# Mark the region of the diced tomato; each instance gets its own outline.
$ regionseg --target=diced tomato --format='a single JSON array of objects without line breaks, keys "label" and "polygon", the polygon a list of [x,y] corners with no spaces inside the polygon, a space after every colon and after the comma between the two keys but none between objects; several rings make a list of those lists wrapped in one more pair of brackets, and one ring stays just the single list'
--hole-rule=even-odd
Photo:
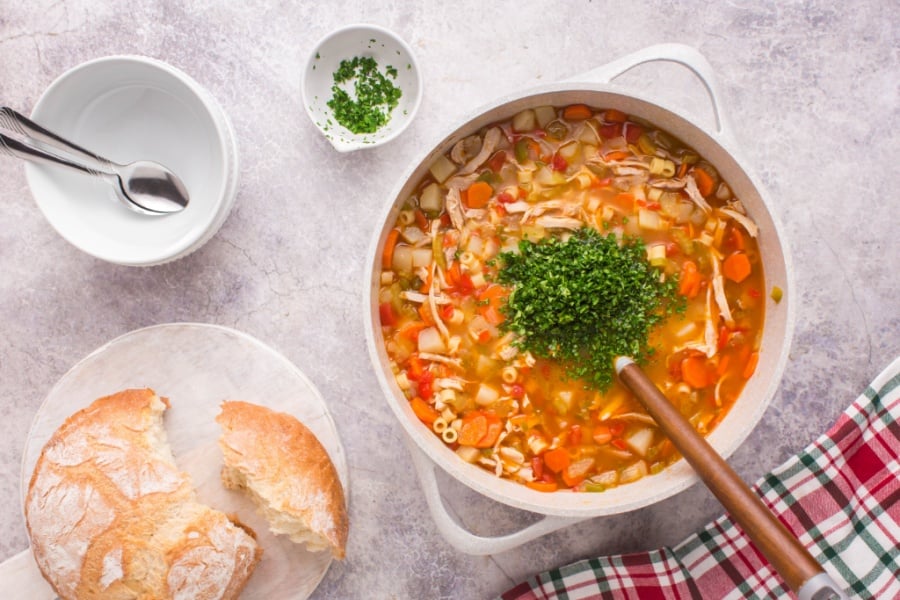
[{"label": "diced tomato", "polygon": [[757,299],[761,297],[761,295],[760,291],[755,288],[751,288],[749,289],[748,290],[748,295],[752,298]]},{"label": "diced tomato", "polygon": [[556,171],[563,172],[568,168],[568,163],[565,158],[564,158],[558,154],[554,154],[552,158],[551,168]]},{"label": "diced tomato", "polygon": [[501,170],[507,159],[507,155],[504,150],[500,150],[493,155],[489,160],[487,164],[491,171],[497,173]]},{"label": "diced tomato", "polygon": [[418,381],[419,379],[425,371],[425,366],[417,354],[412,354],[408,360],[408,364],[407,377],[413,381]]},{"label": "diced tomato", "polygon": [[531,460],[531,466],[533,474],[536,479],[541,479],[543,475],[544,471],[544,462],[542,456],[534,456]]},{"label": "diced tomato", "polygon": [[451,304],[447,304],[441,308],[439,313],[442,320],[448,320],[452,318],[454,311],[454,306]]},{"label": "diced tomato", "polygon": [[423,211],[419,209],[414,210],[414,216],[416,223],[421,230],[426,231],[429,229],[428,220]]},{"label": "diced tomato", "polygon": [[379,313],[382,326],[392,327],[396,325],[397,318],[392,305],[390,302],[384,302],[379,305]]},{"label": "diced tomato", "polygon": [[633,144],[637,143],[638,139],[643,135],[643,129],[638,125],[634,123],[629,122],[624,125],[624,133],[626,140],[629,144]]},{"label": "diced tomato", "polygon": [[611,421],[609,425],[610,432],[613,437],[617,437],[621,436],[625,429],[625,424],[620,421]]},{"label": "diced tomato", "polygon": [[429,371],[424,371],[419,378],[418,383],[418,388],[419,394],[424,400],[429,401],[432,399],[434,393],[433,389],[434,375]]},{"label": "diced tomato", "polygon": [[479,343],[484,344],[490,341],[492,336],[490,331],[484,330],[479,333],[477,338]]},{"label": "diced tomato", "polygon": [[615,438],[609,443],[620,450],[628,450],[627,443],[623,439],[619,438]]},{"label": "diced tomato", "polygon": [[497,202],[504,203],[513,203],[516,199],[512,195],[506,192],[502,192],[496,196]]},{"label": "diced tomato", "polygon": [[525,394],[525,391],[523,386],[519,384],[512,384],[510,387],[510,393],[509,391],[511,397],[518,400],[523,398]]},{"label": "diced tomato", "polygon": [[621,136],[622,132],[622,123],[606,123],[608,124],[603,124],[599,127],[598,131],[601,137],[605,139],[609,139]]},{"label": "diced tomato", "polygon": [[583,432],[581,426],[577,424],[573,424],[570,429],[569,443],[573,445],[580,445],[582,441]]},{"label": "diced tomato", "polygon": [[680,248],[678,244],[670,241],[666,243],[666,256],[669,257],[678,256],[680,253]]}]

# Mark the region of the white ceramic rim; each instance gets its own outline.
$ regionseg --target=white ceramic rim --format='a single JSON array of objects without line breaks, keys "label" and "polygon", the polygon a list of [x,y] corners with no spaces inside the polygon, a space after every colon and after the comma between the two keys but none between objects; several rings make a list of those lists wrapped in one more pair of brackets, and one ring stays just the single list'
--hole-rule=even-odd
[{"label": "white ceramic rim", "polygon": [[[301,95],[305,111],[316,129],[340,152],[347,152],[380,146],[395,139],[408,128],[417,113],[422,100],[423,88],[421,73],[416,56],[409,45],[398,35],[385,27],[368,23],[355,23],[340,28],[331,32],[316,43],[305,64],[301,78]],[[416,85],[414,89],[414,101],[405,114],[399,116],[402,120],[400,125],[393,128],[391,133],[379,136],[377,132],[373,134],[354,134],[347,132],[348,139],[336,139],[322,128],[311,108],[311,100],[308,95],[307,80],[317,59],[317,55],[324,46],[333,39],[352,31],[369,32],[389,38],[406,52],[411,68],[416,74]],[[392,120],[397,119],[398,115],[392,115]],[[403,89],[404,94],[410,90]],[[331,72],[325,76],[330,77]],[[377,136],[371,138],[366,136]]]},{"label": "white ceramic rim", "polygon": [[[389,224],[395,220],[404,191],[414,174],[450,148],[450,142],[487,124],[508,118],[523,108],[544,104],[563,105],[581,101],[593,106],[618,108],[626,113],[642,117],[675,135],[715,165],[745,204],[761,230],[760,245],[775,244],[775,252],[764,252],[767,288],[777,285],[785,292],[782,301],[777,304],[767,301],[765,326],[759,365],[735,405],[707,440],[726,460],[749,435],[761,418],[775,394],[787,360],[794,328],[795,310],[792,262],[779,220],[770,210],[761,186],[739,160],[728,135],[712,135],[692,121],[639,94],[615,90],[615,86],[586,82],[563,82],[540,86],[506,96],[478,109],[467,118],[460,119],[461,125],[413,162],[391,193],[382,214],[367,255],[364,300],[365,331],[371,359],[380,385],[391,407],[407,434],[427,457],[448,474],[470,488],[503,504],[545,515],[586,518],[628,512],[661,501],[700,481],[686,461],[680,460],[660,473],[598,494],[562,492],[546,493],[534,491],[519,483],[497,478],[483,469],[463,461],[415,418],[409,405],[387,368],[387,360],[377,314],[381,247]],[[666,122],[648,117],[648,113],[667,116]],[[573,99],[571,94],[581,94],[590,98]],[[737,430],[732,436],[725,436],[731,428]],[[755,403],[746,400],[750,397],[759,398]],[[553,96],[568,100],[552,101]],[[776,340],[773,329],[781,334]]]},{"label": "white ceramic rim", "polygon": [[[77,76],[84,70],[109,62],[137,62],[157,69],[173,77],[187,87],[201,103],[215,126],[216,134],[216,144],[222,152],[224,177],[219,188],[215,210],[205,215],[202,224],[195,235],[187,236],[164,252],[133,259],[124,259],[93,249],[84,248],[73,241],[66,233],[58,227],[52,215],[47,214],[39,201],[35,197],[36,203],[48,221],[57,233],[78,249],[101,260],[127,266],[153,266],[163,264],[184,257],[198,249],[213,237],[228,217],[235,201],[239,178],[239,163],[237,143],[232,124],[227,114],[215,98],[199,83],[183,71],[158,59],[140,55],[123,54],[96,58],[79,64],[60,75],[46,88],[32,109],[32,117],[40,123],[40,113],[48,100],[70,79]],[[37,167],[29,163],[25,166],[27,180],[34,196],[35,177],[41,177]]]}]

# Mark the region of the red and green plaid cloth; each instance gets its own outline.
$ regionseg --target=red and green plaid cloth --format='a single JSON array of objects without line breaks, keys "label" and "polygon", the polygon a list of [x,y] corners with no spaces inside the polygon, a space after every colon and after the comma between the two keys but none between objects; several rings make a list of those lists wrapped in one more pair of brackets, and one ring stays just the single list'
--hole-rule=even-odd
[{"label": "red and green plaid cloth", "polygon": [[[864,391],[828,432],[792,459],[762,478],[753,488],[771,510],[781,519],[851,598],[887,600],[900,598],[900,361],[899,357]],[[767,599],[796,597],[738,527],[726,514],[674,548],[663,548],[651,552],[593,558],[538,574],[501,595],[499,600],[550,600],[614,599],[618,600],[697,599]]]}]

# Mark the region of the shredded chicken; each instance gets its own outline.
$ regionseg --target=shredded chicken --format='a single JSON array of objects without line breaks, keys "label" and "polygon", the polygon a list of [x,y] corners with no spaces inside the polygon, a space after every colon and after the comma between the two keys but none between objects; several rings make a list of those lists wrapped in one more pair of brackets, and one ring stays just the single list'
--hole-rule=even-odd
[{"label": "shredded chicken", "polygon": [[756,238],[758,234],[758,228],[754,222],[748,217],[734,210],[724,208],[719,210],[721,213],[730,217],[742,225],[750,236]]},{"label": "shredded chicken", "polygon": [[734,327],[734,320],[728,305],[724,289],[724,279],[721,273],[720,259],[714,253],[710,253],[711,260],[713,265],[713,277],[712,281],[715,300],[720,310],[722,316],[727,326]]},{"label": "shredded chicken", "polygon": [[436,262],[432,262],[431,269],[431,285],[429,286],[428,297],[429,305],[432,317],[439,332],[444,342],[447,343],[449,339],[449,331],[440,316],[440,312],[437,307],[435,290],[437,282],[436,275],[437,266]]},{"label": "shredded chicken", "polygon": [[583,221],[575,218],[545,215],[537,218],[535,221],[536,224],[548,229],[560,229],[579,230],[583,225]]},{"label": "shredded chicken", "polygon": [[461,168],[459,172],[460,175],[466,175],[473,172],[481,166],[492,154],[501,140],[502,132],[499,127],[494,127],[486,133],[479,153]]},{"label": "shredded chicken", "polygon": [[[400,292],[400,297],[411,302],[422,303],[429,301],[429,295],[423,294],[422,293],[410,290],[404,290]],[[451,299],[444,295],[440,295],[434,294],[434,303],[441,305],[446,305],[451,303]]]},{"label": "shredded chicken", "polygon": [[686,182],[684,180],[676,179],[656,179],[648,182],[648,186],[666,190],[671,190],[682,189],[686,186]]},{"label": "shredded chicken", "polygon": [[439,389],[452,389],[458,391],[464,391],[464,381],[458,378],[437,378],[434,382],[435,387]]},{"label": "shredded chicken", "polygon": [[481,139],[478,135],[471,135],[461,140],[454,145],[450,153],[450,158],[458,164],[462,164],[474,157],[478,153],[482,146]]},{"label": "shredded chicken", "polygon": [[462,367],[462,360],[459,358],[452,358],[438,354],[424,352],[420,352],[418,356],[422,359],[440,363],[460,368]]},{"label": "shredded chicken", "polygon": [[445,201],[445,207],[452,224],[457,230],[461,230],[464,226],[465,222],[465,218],[462,206],[459,190],[455,188],[451,188],[448,192]]},{"label": "shredded chicken", "polygon": [[456,190],[466,189],[476,181],[480,175],[479,173],[473,173],[466,175],[458,175],[451,178],[443,184],[449,189],[458,189]]},{"label": "shredded chicken", "polygon": [[711,206],[707,203],[699,191],[695,179],[690,175],[685,175],[685,191],[688,195],[690,199],[706,213],[709,214],[712,210]]}]

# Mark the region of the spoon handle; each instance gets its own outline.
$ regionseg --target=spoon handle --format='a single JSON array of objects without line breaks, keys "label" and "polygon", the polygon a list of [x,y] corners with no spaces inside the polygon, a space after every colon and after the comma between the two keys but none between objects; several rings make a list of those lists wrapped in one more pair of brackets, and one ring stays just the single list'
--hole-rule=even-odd
[{"label": "spoon handle", "polygon": [[63,166],[78,172],[100,177],[109,177],[110,175],[87,166],[56,155],[2,134],[0,134],[0,151],[17,158],[40,164],[49,164]]},{"label": "spoon handle", "polygon": [[73,157],[94,165],[96,172],[103,172],[111,174],[115,171],[115,163],[92,152],[44,128],[13,109],[9,107],[0,107],[0,127],[4,128],[48,145],[54,149],[73,155]]},{"label": "spoon handle", "polygon": [[774,515],[740,478],[725,461],[692,426],[633,361],[623,357],[616,360],[616,369],[623,384],[634,393],[666,435],[755,545],[801,600],[845,599],[844,594],[795,536]]}]

